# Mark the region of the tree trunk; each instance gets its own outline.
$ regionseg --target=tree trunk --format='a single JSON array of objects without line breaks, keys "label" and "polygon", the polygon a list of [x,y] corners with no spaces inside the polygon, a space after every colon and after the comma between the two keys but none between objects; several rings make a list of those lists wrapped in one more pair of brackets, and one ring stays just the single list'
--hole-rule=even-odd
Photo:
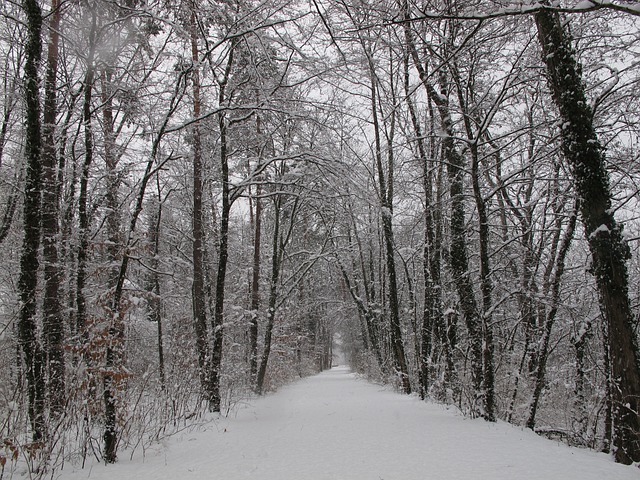
[{"label": "tree trunk", "polygon": [[127,237],[122,252],[122,256],[110,305],[106,308],[109,322],[108,337],[106,344],[106,356],[103,377],[103,398],[105,407],[103,440],[104,444],[104,458],[106,463],[114,463],[117,459],[117,436],[118,430],[116,396],[120,383],[126,376],[122,363],[122,349],[124,333],[124,309],[122,303],[125,282],[131,257],[130,250],[134,241],[134,236],[139,217],[143,209],[145,193],[148,183],[154,174],[163,166],[164,162],[158,162],[158,153],[161,141],[171,117],[177,109],[186,88],[186,72],[182,71],[177,80],[169,108],[151,146],[151,153],[142,176],[133,211],[130,219]]},{"label": "tree trunk", "polygon": [[87,59],[87,67],[83,84],[84,95],[83,100],[83,118],[85,155],[80,177],[80,188],[78,202],[79,242],[77,252],[76,297],[76,329],[86,343],[88,335],[86,329],[87,311],[84,291],[86,280],[87,258],[88,254],[90,221],[88,209],[88,193],[89,171],[93,161],[92,101],[93,88],[95,77],[95,70],[94,59],[96,46],[95,41],[97,26],[97,14],[94,8],[92,14],[92,24],[89,39],[89,51]]},{"label": "tree trunk", "polygon": [[41,219],[44,269],[43,329],[44,334],[48,376],[48,387],[51,412],[56,415],[60,415],[64,409],[65,397],[64,323],[60,298],[60,284],[62,276],[58,252],[59,212],[57,161],[55,138],[55,128],[57,112],[56,99],[56,82],[60,20],[60,0],[51,0],[52,15],[49,30],[49,40],[47,56],[47,67],[45,83],[45,96],[43,118],[43,133],[42,166],[43,172]]},{"label": "tree trunk", "polygon": [[[227,120],[225,112],[221,110],[218,115],[218,119],[220,138],[220,154],[222,193],[222,206],[220,220],[218,270],[216,280],[214,316],[212,324],[212,342],[209,387],[208,394],[209,408],[210,412],[220,412],[221,405],[220,384],[220,370],[223,351],[224,315],[225,284],[228,259],[228,236],[231,205],[228,150]],[[219,105],[223,105],[227,102],[226,93],[226,88],[233,64],[235,40],[232,40],[224,74],[220,82]]]},{"label": "tree trunk", "polygon": [[570,217],[568,226],[557,256],[554,275],[551,285],[551,291],[550,306],[545,320],[542,340],[540,350],[537,356],[534,390],[528,418],[526,426],[533,430],[535,426],[535,420],[537,409],[544,386],[544,381],[550,345],[550,338],[552,329],[560,303],[560,288],[565,266],[565,259],[568,253],[574,234],[577,217],[578,206],[577,203]]},{"label": "tree trunk", "polygon": [[28,37],[25,52],[24,81],[26,126],[25,155],[27,159],[23,217],[24,235],[20,261],[20,273],[18,283],[21,304],[19,315],[19,340],[25,359],[25,370],[28,387],[28,411],[34,442],[42,440],[46,434],[45,413],[45,389],[44,354],[39,339],[36,323],[36,303],[39,263],[38,257],[40,244],[40,212],[42,172],[41,163],[41,135],[38,70],[41,59],[42,46],[41,41],[42,13],[37,0],[23,0],[23,7],[27,16]]},{"label": "tree trunk", "polygon": [[112,67],[106,66],[101,76],[102,124],[104,139],[104,156],[106,171],[106,230],[108,242],[107,247],[107,258],[110,266],[107,270],[107,284],[110,289],[115,288],[118,276],[118,261],[120,257],[120,250],[122,243],[120,228],[120,223],[118,193],[118,174],[117,169],[118,159],[116,151],[116,135],[114,131],[113,88],[112,82],[113,78]]},{"label": "tree trunk", "polygon": [[260,188],[258,185],[255,203],[253,237],[253,256],[251,282],[251,316],[249,328],[250,350],[250,373],[252,383],[256,386],[258,357],[258,313],[260,306],[260,300],[259,283],[261,260],[261,235],[262,213],[262,202],[260,198]]},{"label": "tree trunk", "polygon": [[[203,258],[205,232],[204,234],[203,209],[202,151],[200,127],[197,121],[193,124],[193,197],[192,228],[193,242],[192,249],[193,271],[192,296],[193,318],[196,336],[196,345],[201,386],[206,393],[209,389],[208,372],[209,355],[205,282],[205,276]],[[190,30],[190,34],[192,61],[194,66],[191,76],[193,99],[193,119],[199,119],[201,109],[198,42],[197,33],[197,22],[195,8],[192,6]]]},{"label": "tree trunk", "polygon": [[587,351],[587,343],[591,335],[591,331],[592,325],[590,321],[585,321],[578,326],[578,330],[572,338],[575,354],[575,363],[576,367],[575,376],[575,387],[574,391],[575,395],[573,412],[572,417],[572,425],[575,435],[579,437],[582,444],[587,445],[588,416],[587,405],[585,399],[585,393],[586,373],[585,358]]},{"label": "tree trunk", "polygon": [[450,69],[456,85],[458,96],[459,104],[463,112],[463,121],[469,142],[469,149],[471,156],[471,179],[474,198],[478,217],[479,231],[480,286],[482,301],[481,323],[483,342],[483,375],[484,417],[489,421],[495,421],[495,383],[493,362],[494,354],[492,315],[493,302],[492,298],[493,292],[489,255],[489,222],[486,203],[480,187],[479,160],[478,144],[480,132],[474,134],[468,107],[464,97],[464,92],[459,73],[455,61],[453,61]]},{"label": "tree trunk", "polygon": [[[472,380],[475,398],[474,403],[471,407],[475,414],[484,414],[487,399],[483,389],[484,372],[482,320],[479,316],[476,299],[469,272],[466,239],[464,196],[464,159],[455,147],[453,124],[449,109],[448,99],[437,92],[429,80],[429,76],[421,63],[409,23],[405,23],[405,36],[409,50],[420,78],[427,94],[437,107],[441,122],[441,126],[444,136],[442,140],[442,156],[447,165],[447,175],[449,179],[449,192],[451,200],[451,212],[450,227],[451,235],[450,260],[462,312],[464,316],[470,339],[472,356],[471,362]],[[405,4],[405,19],[410,19],[408,5]]]},{"label": "tree trunk", "polygon": [[628,290],[628,276],[626,262],[629,256],[629,249],[622,236],[622,227],[616,222],[612,208],[612,196],[605,164],[604,148],[600,142],[593,126],[593,114],[586,97],[585,89],[569,36],[562,25],[558,14],[544,8],[535,15],[539,41],[542,47],[550,89],[562,120],[563,153],[573,169],[578,195],[581,200],[581,213],[592,258],[592,271],[595,277],[599,293],[601,310],[608,327],[612,372],[614,405],[613,412],[613,450],[616,461],[627,464],[640,460],[640,385],[640,364],[638,356],[638,348]]},{"label": "tree trunk", "polygon": [[[432,355],[434,330],[442,326],[442,317],[440,309],[440,253],[436,248],[431,189],[431,180],[432,176],[429,167],[429,161],[422,131],[417,112],[410,95],[409,74],[409,52],[405,56],[405,97],[415,135],[415,141],[419,159],[421,164],[424,201],[424,234],[423,259],[424,296],[422,322],[420,330],[420,352],[416,352],[419,356],[420,380],[420,395],[423,400],[427,395],[430,384],[430,374]],[[444,342],[444,347],[448,351],[448,342]]]},{"label": "tree trunk", "polygon": [[274,202],[274,227],[272,249],[272,266],[267,314],[267,320],[265,328],[264,346],[259,368],[256,379],[256,385],[255,389],[258,394],[262,394],[266,372],[272,341],[272,335],[275,319],[275,312],[277,296],[277,286],[279,279],[281,263],[284,245],[281,245],[280,228],[282,200],[282,196],[278,195]]},{"label": "tree trunk", "polygon": [[[260,296],[259,285],[261,261],[261,241],[262,211],[261,188],[259,183],[256,187],[256,195],[253,201],[249,197],[253,232],[253,255],[250,290],[251,312],[251,317],[249,327],[250,357],[249,361],[250,365],[250,377],[252,385],[257,385],[256,380],[258,365],[258,313],[260,306]],[[261,117],[258,113],[256,116],[256,134],[258,142],[262,139]],[[256,155],[260,162],[261,156],[261,149],[259,144],[256,146]],[[251,168],[249,164],[248,170],[249,175]],[[255,203],[255,210],[252,208]]]},{"label": "tree trunk", "polygon": [[[406,393],[411,393],[411,388],[403,342],[400,322],[397,278],[395,260],[395,251],[393,229],[393,152],[391,144],[388,152],[389,156],[388,162],[387,181],[382,161],[382,150],[377,98],[378,92],[375,68],[369,54],[370,83],[372,116],[375,139],[375,148],[374,159],[378,180],[384,243],[385,249],[385,259],[387,271],[388,287],[390,347],[393,355],[395,372],[398,376],[402,389]],[[388,144],[392,143],[392,134]],[[392,115],[392,123],[396,116]]]},{"label": "tree trunk", "polygon": [[156,175],[156,186],[158,193],[158,202],[157,209],[152,215],[150,219],[149,232],[149,240],[152,250],[152,257],[150,263],[151,270],[149,276],[147,290],[150,294],[150,298],[148,302],[148,317],[150,321],[156,323],[157,327],[156,333],[157,339],[158,361],[159,377],[162,390],[166,388],[165,376],[163,334],[162,325],[162,301],[160,283],[160,275],[158,269],[159,265],[160,245],[160,235],[162,215],[162,197],[159,171]]}]

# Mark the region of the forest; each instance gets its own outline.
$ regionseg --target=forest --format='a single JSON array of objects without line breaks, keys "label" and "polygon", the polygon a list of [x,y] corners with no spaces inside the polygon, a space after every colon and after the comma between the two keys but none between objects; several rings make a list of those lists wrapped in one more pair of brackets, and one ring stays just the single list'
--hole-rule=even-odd
[{"label": "forest", "polygon": [[341,362],[370,379],[425,400],[449,405],[469,417],[508,422],[571,445],[607,452],[620,464],[640,463],[640,352],[638,348],[640,293],[640,6],[636,1],[558,0],[4,0],[0,5],[0,264],[0,479],[20,462],[28,464],[30,478],[44,478],[66,463],[116,462],[212,413],[228,415],[239,403]]}]

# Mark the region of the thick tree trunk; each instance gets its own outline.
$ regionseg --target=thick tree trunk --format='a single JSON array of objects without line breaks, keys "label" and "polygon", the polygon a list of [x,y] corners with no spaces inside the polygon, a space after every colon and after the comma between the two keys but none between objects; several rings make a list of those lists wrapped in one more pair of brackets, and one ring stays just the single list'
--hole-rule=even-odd
[{"label": "thick tree trunk", "polygon": [[[196,336],[196,345],[201,386],[206,393],[209,389],[208,381],[210,356],[208,341],[208,337],[204,263],[204,239],[203,204],[202,155],[201,136],[199,122],[193,124],[193,199],[192,228],[193,242],[192,249],[193,271],[192,296],[193,318]],[[190,23],[190,35],[192,60],[194,67],[191,75],[193,99],[193,119],[199,119],[201,109],[198,42],[195,7],[192,7]]]},{"label": "thick tree trunk", "polygon": [[573,170],[578,194],[581,200],[581,213],[592,258],[592,269],[598,288],[602,313],[608,328],[613,383],[613,451],[617,462],[628,464],[640,460],[640,385],[640,366],[637,341],[629,298],[626,261],[629,255],[629,250],[622,236],[622,227],[616,222],[612,208],[612,196],[605,164],[604,149],[598,138],[593,125],[593,113],[587,100],[579,66],[576,61],[569,37],[560,21],[559,15],[549,10],[540,10],[535,16],[539,39],[542,49],[550,88],[562,120],[563,153]]},{"label": "thick tree trunk", "polygon": [[28,411],[34,441],[41,441],[46,434],[45,413],[45,390],[44,353],[40,344],[36,321],[36,302],[39,264],[41,181],[42,174],[41,157],[41,135],[38,68],[40,63],[42,47],[41,42],[42,13],[37,0],[23,0],[23,5],[27,18],[28,37],[25,53],[24,77],[26,126],[25,155],[27,160],[23,218],[24,228],[24,236],[20,261],[20,273],[18,283],[21,304],[18,324],[19,340],[25,359],[25,370],[28,387]]},{"label": "thick tree trunk", "polygon": [[55,139],[55,128],[57,112],[56,99],[56,80],[58,60],[58,51],[60,20],[60,0],[52,0],[51,4],[52,12],[49,30],[43,123],[43,142],[42,159],[43,175],[41,216],[44,270],[43,331],[44,335],[48,375],[48,386],[50,407],[53,414],[60,415],[64,409],[65,396],[64,324],[60,295],[60,285],[62,277],[62,270],[59,263],[58,246],[59,220],[59,210],[57,162]]}]

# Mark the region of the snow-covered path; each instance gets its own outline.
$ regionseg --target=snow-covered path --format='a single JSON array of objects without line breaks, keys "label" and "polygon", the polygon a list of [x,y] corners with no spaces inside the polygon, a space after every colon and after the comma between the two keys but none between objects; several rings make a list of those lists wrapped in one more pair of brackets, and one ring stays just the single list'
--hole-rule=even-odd
[{"label": "snow-covered path", "polygon": [[313,377],[305,379],[240,409],[235,416],[217,420],[204,430],[175,436],[140,459],[126,460],[108,467],[98,465],[74,472],[68,465],[60,474],[60,479],[203,480],[255,479],[260,480],[395,480],[443,480],[448,479],[499,480],[506,479],[613,480],[640,479],[639,469],[615,464],[605,455],[579,449],[573,449],[539,437],[532,433],[503,423],[489,424],[481,420],[465,419],[438,406],[392,392],[357,378],[345,368],[338,367]]}]

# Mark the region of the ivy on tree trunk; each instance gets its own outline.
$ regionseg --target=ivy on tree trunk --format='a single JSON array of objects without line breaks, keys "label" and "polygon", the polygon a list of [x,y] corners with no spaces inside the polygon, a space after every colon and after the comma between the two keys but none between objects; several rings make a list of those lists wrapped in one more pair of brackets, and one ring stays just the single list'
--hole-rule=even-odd
[{"label": "ivy on tree trunk", "polygon": [[640,418],[637,413],[640,408],[640,366],[637,343],[628,291],[628,277],[626,261],[629,257],[629,249],[622,236],[622,226],[617,223],[612,208],[612,195],[605,163],[604,149],[598,138],[593,123],[593,112],[587,100],[580,69],[571,45],[570,37],[561,23],[558,13],[548,9],[541,9],[535,16],[539,41],[541,45],[550,89],[562,121],[562,142],[563,152],[573,171],[577,191],[581,201],[581,213],[592,258],[592,272],[595,277],[600,299],[600,307],[609,332],[609,345],[613,383],[613,450],[616,461],[627,464],[640,460]]}]

